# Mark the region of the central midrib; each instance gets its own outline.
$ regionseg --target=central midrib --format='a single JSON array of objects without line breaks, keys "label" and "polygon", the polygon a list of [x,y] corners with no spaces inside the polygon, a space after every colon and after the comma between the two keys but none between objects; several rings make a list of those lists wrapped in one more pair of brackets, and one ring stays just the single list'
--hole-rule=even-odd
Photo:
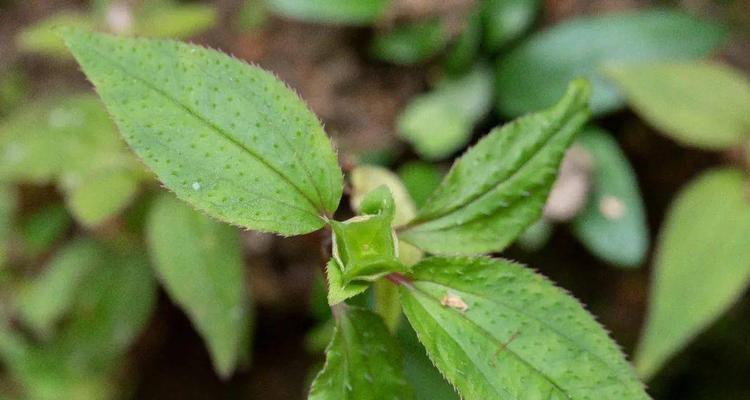
[{"label": "central midrib", "polygon": [[114,65],[124,73],[125,75],[137,80],[152,90],[158,93],[199,121],[218,133],[227,140],[247,153],[280,177],[298,192],[315,210],[320,211],[326,208],[321,204],[320,206],[306,194],[292,181],[262,157],[231,136],[220,127],[197,112],[168,94],[168,93],[160,89],[147,80],[137,75],[130,72],[120,63],[106,56],[97,49],[89,46],[89,48],[103,59]]}]

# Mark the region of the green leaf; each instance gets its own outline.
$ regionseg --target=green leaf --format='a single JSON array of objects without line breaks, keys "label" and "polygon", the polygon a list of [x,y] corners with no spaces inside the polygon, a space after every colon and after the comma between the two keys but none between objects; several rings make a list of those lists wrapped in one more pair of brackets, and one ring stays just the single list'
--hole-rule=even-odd
[{"label": "green leaf", "polygon": [[84,182],[79,182],[64,189],[67,193],[67,205],[74,217],[85,226],[97,226],[123,210],[135,196],[138,191],[139,174],[123,169],[117,169],[109,171],[103,171],[84,178]]},{"label": "green leaf", "polygon": [[217,20],[217,11],[213,6],[202,4],[181,4],[177,3],[159,7],[155,7],[140,14],[136,20],[136,27],[135,32],[140,35],[152,37],[177,38],[189,37],[197,34],[215,25]]},{"label": "green leaf", "polygon": [[21,223],[21,233],[24,250],[29,256],[36,256],[45,251],[63,236],[72,224],[73,221],[61,204],[52,204],[44,207],[25,217]]},{"label": "green leaf", "polygon": [[528,227],[517,239],[517,243],[519,247],[528,252],[535,252],[543,248],[547,244],[553,233],[554,227],[552,224],[543,218]]},{"label": "green leaf", "polygon": [[629,103],[643,118],[666,135],[680,143],[707,149],[721,149],[741,144],[750,134],[750,81],[740,72],[722,64],[707,62],[682,62],[631,66],[608,69],[608,73],[624,91]]},{"label": "green leaf", "polygon": [[593,87],[591,107],[594,114],[600,114],[615,110],[623,105],[623,99],[618,89],[602,75],[602,69],[609,65],[633,64],[653,61],[694,59],[706,56],[723,43],[726,37],[726,31],[723,27],[702,21],[677,11],[661,10],[649,10],[575,19],[535,34],[499,61],[496,78],[499,111],[506,115],[514,116],[549,106],[563,93],[568,82],[574,78],[585,77],[591,80]]},{"label": "green leaf", "polygon": [[182,199],[220,220],[252,229],[290,235],[308,233],[324,226],[323,215],[332,213],[337,207],[342,192],[342,176],[333,150],[319,122],[294,92],[271,74],[213,50],[170,41],[122,38],[69,29],[64,34],[67,43],[89,78],[93,82],[128,143],[165,185]]},{"label": "green leaf", "polygon": [[742,172],[734,169],[725,168],[705,173],[691,183],[677,196],[669,210],[658,242],[651,288],[649,310],[642,338],[636,353],[636,367],[642,376],[648,378],[654,375],[664,363],[718,318],[739,299],[750,281],[750,204],[747,197],[748,180]]},{"label": "green leaf", "polygon": [[377,59],[400,65],[410,65],[425,61],[435,56],[447,46],[449,37],[441,19],[431,19],[398,26],[392,30],[375,35],[369,52]]},{"label": "green leaf", "polygon": [[443,65],[446,71],[452,74],[460,75],[467,72],[477,61],[480,55],[482,36],[482,28],[481,13],[476,9],[469,17],[465,27],[456,40],[451,44],[443,61]]},{"label": "green leaf", "polygon": [[488,50],[492,52],[497,52],[510,42],[517,38],[526,31],[533,22],[539,7],[539,0],[484,0],[482,3],[482,14],[484,33],[484,43]]},{"label": "green leaf", "polygon": [[270,9],[283,16],[310,22],[356,25],[369,25],[378,20],[385,12],[391,0],[360,0],[356,1],[346,0],[307,0],[303,1],[293,0],[266,0]]},{"label": "green leaf", "polygon": [[335,258],[331,258],[327,264],[326,271],[328,282],[328,305],[334,305],[340,303],[365,291],[370,286],[370,282],[358,281],[353,281],[345,283],[341,266]]},{"label": "green leaf", "polygon": [[416,400],[459,400],[459,397],[452,386],[444,379],[439,370],[435,367],[427,356],[424,348],[418,340],[414,331],[409,324],[401,324],[397,335],[400,346],[404,354],[405,364],[405,373],[407,380],[414,388],[415,396]]},{"label": "green leaf", "polygon": [[105,252],[100,244],[92,240],[83,239],[74,241],[62,248],[47,265],[39,276],[21,288],[17,298],[17,305],[20,318],[41,337],[49,338],[54,331],[55,326],[74,303],[79,290],[91,272],[101,267],[106,258]]},{"label": "green leaf", "polygon": [[31,104],[16,112],[0,125],[0,180],[41,184],[50,183],[56,180],[61,180],[63,184],[79,181],[83,175],[103,169],[118,168],[138,169],[137,163],[127,151],[116,133],[115,128],[100,101],[93,94],[58,94]]},{"label": "green leaf", "polygon": [[14,187],[0,183],[0,279],[2,279],[2,273],[8,258],[8,251],[10,248],[10,241],[15,219],[15,215],[18,207],[17,200],[17,193]]},{"label": "green leaf", "polygon": [[405,272],[409,271],[399,260],[398,241],[391,225],[391,217],[387,215],[366,215],[355,217],[343,222],[335,221],[330,221],[333,232],[333,257],[341,269],[343,282],[347,284],[353,281],[374,281],[392,272]]},{"label": "green leaf", "polygon": [[649,399],[642,385],[618,348],[605,331],[577,301],[545,279],[526,268],[508,261],[486,258],[430,258],[415,266],[412,281],[401,284],[403,310],[433,362],[466,400],[505,399]]},{"label": "green leaf", "polygon": [[94,20],[88,15],[80,13],[62,12],[24,28],[16,37],[16,44],[21,51],[39,54],[64,59],[70,59],[70,54],[63,41],[56,33],[56,29],[63,27],[75,27],[83,29],[93,29],[95,25]]},{"label": "green leaf", "polygon": [[493,95],[492,90],[492,73],[484,64],[478,64],[467,74],[458,78],[448,78],[431,92],[414,98],[400,116],[397,123],[400,136],[411,143],[423,159],[441,159],[464,147],[470,139],[475,125],[489,112]]},{"label": "green leaf", "polygon": [[383,279],[373,282],[373,291],[375,306],[374,308],[378,315],[380,315],[390,332],[395,332],[399,325],[402,315],[398,289],[395,285]]},{"label": "green leaf", "polygon": [[443,178],[443,173],[435,166],[429,163],[421,161],[412,161],[405,164],[398,169],[398,174],[411,197],[418,208],[422,208],[429,197],[438,187]]},{"label": "green leaf", "polygon": [[403,377],[403,363],[396,341],[391,336],[379,316],[367,310],[355,307],[341,306],[337,311],[337,324],[333,338],[327,349],[325,366],[313,382],[308,399],[313,400],[352,400],[413,399],[413,393]]},{"label": "green leaf", "polygon": [[396,227],[403,225],[410,221],[416,215],[416,208],[412,199],[398,176],[385,168],[374,166],[365,165],[356,168],[351,172],[350,177],[352,188],[350,199],[352,209],[358,211],[363,198],[370,192],[382,185],[387,186],[391,193],[395,204],[395,213],[392,224]]},{"label": "green leaf", "polygon": [[586,82],[578,81],[572,84],[563,99],[551,109],[526,116],[493,131],[456,161],[441,185],[430,197],[415,219],[400,232],[400,238],[426,251],[437,254],[468,254],[501,251],[530,225],[540,218],[543,206],[566,148],[589,117],[587,104],[590,90]]},{"label": "green leaf", "polygon": [[188,205],[169,195],[162,195],[153,206],[147,228],[147,238],[157,274],[171,298],[185,311],[206,342],[212,356],[215,369],[224,378],[230,377],[242,353],[243,336],[248,335],[251,322],[247,291],[238,233],[234,228],[213,220],[195,211]]},{"label": "green leaf", "polygon": [[587,206],[572,222],[572,231],[592,253],[608,262],[621,267],[636,267],[642,263],[647,253],[649,242],[649,235],[644,207],[635,175],[627,159],[615,140],[607,132],[597,128],[588,128],[582,132],[577,142],[588,152],[592,159],[593,167],[592,186]]}]

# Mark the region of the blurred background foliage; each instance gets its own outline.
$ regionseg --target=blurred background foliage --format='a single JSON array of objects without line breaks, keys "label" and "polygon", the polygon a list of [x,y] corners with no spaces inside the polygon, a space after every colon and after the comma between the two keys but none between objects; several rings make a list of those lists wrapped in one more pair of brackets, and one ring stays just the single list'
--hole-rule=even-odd
[{"label": "blurred background foliage", "polygon": [[[141,0],[0,0],[0,399],[218,398],[302,399],[333,330],[321,272],[330,243],[320,233],[284,240],[219,224],[185,206],[163,190],[119,138],[112,121],[53,30],[58,25],[73,25],[121,34],[184,39],[217,48],[272,71],[299,92],[324,122],[351,177],[349,213],[368,189],[386,182],[411,216],[438,185],[454,157],[494,127],[515,116],[551,105],[570,80],[583,76],[594,83],[593,121],[568,151],[543,216],[506,255],[539,269],[588,305],[632,357],[655,399],[750,399],[750,306],[745,289],[750,281],[750,82],[750,2],[746,0],[222,0],[212,1]],[[372,302],[398,336],[418,399],[457,399],[430,363],[396,308],[378,302],[378,286],[354,301]]]}]

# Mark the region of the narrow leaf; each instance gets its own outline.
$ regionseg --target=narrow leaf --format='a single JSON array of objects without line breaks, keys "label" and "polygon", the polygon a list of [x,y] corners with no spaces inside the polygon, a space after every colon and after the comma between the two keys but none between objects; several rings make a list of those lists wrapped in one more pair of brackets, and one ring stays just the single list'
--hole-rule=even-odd
[{"label": "narrow leaf", "polygon": [[217,18],[217,11],[213,6],[202,4],[177,4],[158,7],[147,12],[141,13],[136,20],[136,33],[140,35],[151,37],[178,38],[189,37],[197,34],[215,25]]},{"label": "narrow leaf", "polygon": [[636,267],[642,263],[648,249],[649,237],[646,215],[635,175],[627,159],[615,140],[607,132],[597,128],[589,128],[582,132],[577,143],[583,147],[591,157],[593,172],[592,186],[587,206],[583,210],[573,221],[573,232],[592,253],[612,264],[624,267]]},{"label": "narrow leaf", "polygon": [[343,306],[338,309],[336,330],[326,352],[326,363],[323,369],[314,380],[308,400],[355,400],[412,399],[413,395],[403,376],[403,363],[397,344],[380,318],[376,314],[361,308]]},{"label": "narrow leaf", "polygon": [[157,274],[171,298],[185,311],[206,342],[212,356],[216,371],[225,379],[232,373],[243,351],[241,346],[250,326],[248,300],[238,233],[235,228],[223,224],[195,211],[188,205],[169,195],[162,195],[153,206],[147,228],[147,237]]},{"label": "narrow leaf", "polygon": [[508,261],[485,258],[430,258],[415,266],[413,282],[404,282],[401,288],[404,311],[433,362],[466,400],[505,399],[649,399],[643,388],[617,346],[578,302],[544,278],[521,266]]},{"label": "narrow leaf", "polygon": [[568,21],[534,35],[499,61],[496,75],[499,111],[506,115],[515,116],[549,106],[564,92],[566,84],[573,79],[585,77],[591,80],[593,87],[591,106],[593,114],[600,114],[615,110],[623,104],[623,99],[619,91],[602,74],[602,69],[609,65],[635,64],[650,61],[695,59],[704,57],[719,47],[726,39],[726,31],[723,27],[703,21],[677,11],[663,10],[649,10],[580,18]]},{"label": "narrow leaf", "polygon": [[123,38],[68,29],[63,34],[72,52],[94,84],[128,143],[165,185],[181,198],[218,219],[248,228],[287,235],[308,233],[325,225],[321,215],[333,213],[337,206],[342,192],[342,177],[332,148],[319,122],[295,93],[271,74],[213,50],[170,41]]},{"label": "narrow leaf", "polygon": [[651,287],[649,310],[642,338],[636,353],[636,366],[640,374],[646,378],[652,377],[669,359],[718,318],[741,297],[750,282],[750,203],[747,196],[748,180],[741,171],[727,168],[705,173],[686,187],[674,201],[667,215],[665,224],[659,238]]},{"label": "narrow leaf", "polygon": [[571,84],[568,92],[558,104],[549,110],[526,116],[493,131],[456,161],[438,189],[432,194],[414,220],[399,233],[402,239],[427,251],[438,254],[462,254],[483,253],[502,250],[529,226],[539,219],[547,195],[553,182],[565,150],[589,116],[587,104],[590,91],[586,82],[578,81]]},{"label": "narrow leaf", "polygon": [[471,137],[475,125],[489,112],[493,95],[492,90],[493,77],[488,67],[480,63],[471,71],[462,77],[446,79],[431,92],[417,97],[411,101],[398,120],[398,127],[400,136],[411,143],[422,157],[428,159],[441,159],[464,147]]},{"label": "narrow leaf", "polygon": [[2,278],[2,273],[8,259],[8,252],[10,248],[10,244],[11,236],[15,220],[15,216],[18,205],[17,200],[17,194],[15,188],[9,185],[0,184],[0,281]]},{"label": "narrow leaf", "polygon": [[25,27],[16,37],[16,44],[21,51],[31,53],[35,53],[60,59],[70,59],[70,55],[62,39],[56,34],[55,29],[62,27],[76,27],[84,29],[92,29],[95,25],[95,20],[90,16],[82,13],[62,12]]},{"label": "narrow leaf", "polygon": [[722,64],[706,62],[687,63],[683,62],[621,67],[608,69],[608,73],[624,91],[631,106],[647,121],[669,137],[683,144],[709,149],[721,149],[741,144],[750,134],[750,81],[742,73]]}]

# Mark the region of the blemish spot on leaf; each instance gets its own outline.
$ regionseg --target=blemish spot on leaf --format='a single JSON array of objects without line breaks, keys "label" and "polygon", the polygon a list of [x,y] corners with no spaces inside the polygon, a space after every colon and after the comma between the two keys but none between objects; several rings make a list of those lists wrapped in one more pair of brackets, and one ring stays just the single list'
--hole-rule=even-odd
[{"label": "blemish spot on leaf", "polygon": [[600,212],[608,219],[613,220],[617,220],[623,217],[626,211],[626,207],[624,203],[618,198],[614,196],[609,195],[602,198],[602,199],[599,205]]},{"label": "blemish spot on leaf", "polygon": [[459,311],[463,314],[468,310],[469,306],[465,303],[461,297],[451,292],[447,292],[441,300],[441,305],[446,306]]}]

